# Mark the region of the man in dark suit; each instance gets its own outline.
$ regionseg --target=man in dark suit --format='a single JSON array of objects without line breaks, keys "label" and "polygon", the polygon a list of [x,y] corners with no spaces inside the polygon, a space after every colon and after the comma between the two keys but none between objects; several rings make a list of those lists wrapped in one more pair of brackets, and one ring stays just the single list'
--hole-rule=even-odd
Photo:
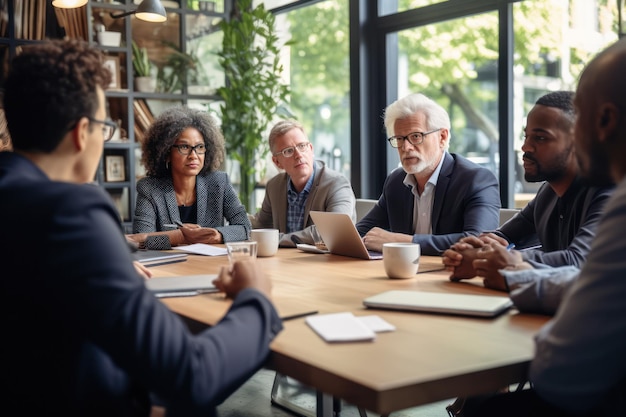
[{"label": "man in dark suit", "polygon": [[408,242],[419,243],[423,255],[439,255],[462,237],[477,234],[484,230],[494,229],[498,226],[500,204],[498,182],[492,172],[458,155],[447,153],[450,136],[450,120],[446,111],[436,103],[422,94],[412,94],[389,105],[385,111],[385,124],[391,146],[398,149],[402,169],[396,169],[387,177],[379,201],[366,216],[356,224],[368,249],[381,251],[385,242]]},{"label": "man in dark suit", "polygon": [[103,66],[102,52],[79,41],[48,41],[28,46],[14,60],[5,84],[4,104],[14,152],[0,152],[0,217],[6,220],[0,245],[3,273],[0,283],[3,300],[0,314],[3,331],[3,355],[0,381],[3,386],[3,405],[15,415],[111,416],[148,416],[153,397],[166,406],[167,416],[214,416],[216,407],[262,365],[269,353],[269,343],[283,327],[269,298],[271,283],[253,263],[236,263],[231,271],[222,270],[215,284],[234,300],[230,309],[218,325],[193,336],[181,320],[150,293],[135,268],[112,201],[101,188],[87,183],[93,180],[103,152],[103,142],[111,138],[116,125],[107,119],[104,89],[109,85],[111,74]]}]

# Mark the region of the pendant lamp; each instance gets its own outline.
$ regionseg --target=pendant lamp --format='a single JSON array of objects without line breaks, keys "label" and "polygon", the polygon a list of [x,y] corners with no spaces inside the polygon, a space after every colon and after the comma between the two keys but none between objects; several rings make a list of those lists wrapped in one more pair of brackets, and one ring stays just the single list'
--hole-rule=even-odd
[{"label": "pendant lamp", "polygon": [[116,14],[110,13],[111,18],[120,18],[135,14],[137,18],[145,21],[152,22],[163,22],[167,20],[165,9],[159,0],[143,0],[139,5],[137,9],[133,11]]}]

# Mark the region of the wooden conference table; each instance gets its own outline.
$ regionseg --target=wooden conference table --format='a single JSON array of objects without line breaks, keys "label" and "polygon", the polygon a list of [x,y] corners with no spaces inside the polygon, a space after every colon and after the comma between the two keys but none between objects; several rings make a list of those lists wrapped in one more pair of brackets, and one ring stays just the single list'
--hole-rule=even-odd
[{"label": "wooden conference table", "polygon": [[[480,281],[465,283],[448,282],[448,273],[442,270],[441,258],[422,256],[419,271],[415,278],[404,280],[391,280],[386,277],[382,261],[370,261],[340,256],[304,253],[296,249],[280,249],[276,256],[256,259],[273,280],[273,300],[284,322],[284,329],[271,345],[272,354],[268,366],[326,394],[323,404],[318,401],[317,416],[332,415],[332,405],[328,398],[336,397],[362,408],[381,414],[456,397],[496,391],[505,386],[524,380],[534,351],[533,336],[548,317],[522,314],[514,310],[494,319],[473,318],[430,314],[366,309],[362,303],[363,298],[391,289],[502,295],[502,293],[485,289]],[[302,314],[320,313],[351,312],[357,316],[377,314],[397,328],[393,332],[379,333],[374,342],[326,343],[306,325]],[[194,323],[202,325],[214,325],[226,312],[230,303],[220,294],[205,294],[200,296],[162,299],[169,308]],[[211,257],[190,254],[188,261],[150,268],[156,277],[219,272],[220,267],[229,263],[225,256]]]}]

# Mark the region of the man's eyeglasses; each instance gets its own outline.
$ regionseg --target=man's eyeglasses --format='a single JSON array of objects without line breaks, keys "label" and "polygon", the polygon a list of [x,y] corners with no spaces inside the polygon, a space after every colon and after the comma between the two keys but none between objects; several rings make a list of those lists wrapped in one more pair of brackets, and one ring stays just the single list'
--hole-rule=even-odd
[{"label": "man's eyeglasses", "polygon": [[172,145],[172,148],[176,148],[181,155],[185,155],[185,156],[189,155],[193,151],[195,151],[197,155],[202,155],[206,153],[206,144],[202,143],[194,146],[193,146],[186,144],[182,144]]},{"label": "man's eyeglasses", "polygon": [[88,120],[93,123],[99,123],[103,125],[102,129],[104,141],[105,142],[109,141],[113,136],[117,127],[117,124],[111,120],[99,120],[91,117],[87,117]]},{"label": "man's eyeglasses", "polygon": [[417,132],[409,133],[408,135],[404,136],[399,135],[393,136],[387,139],[393,148],[397,148],[401,145],[402,141],[406,140],[412,145],[419,145],[423,143],[425,136],[438,131],[442,129],[440,128],[425,132]]},{"label": "man's eyeglasses", "polygon": [[288,158],[293,156],[297,148],[298,152],[303,153],[309,149],[310,142],[302,142],[292,147],[288,147],[283,149],[280,151],[273,154],[275,156],[277,156],[281,154],[285,157]]}]

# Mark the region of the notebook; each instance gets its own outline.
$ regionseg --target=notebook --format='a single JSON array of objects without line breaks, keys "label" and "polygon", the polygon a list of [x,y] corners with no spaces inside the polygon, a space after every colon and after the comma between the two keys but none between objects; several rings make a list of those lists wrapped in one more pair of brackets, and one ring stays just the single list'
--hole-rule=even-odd
[{"label": "notebook", "polygon": [[344,213],[315,211],[311,211],[310,215],[319,233],[330,253],[340,255],[364,259],[382,259],[382,253],[368,250],[362,240],[350,216]]},{"label": "notebook", "polygon": [[364,299],[363,303],[366,307],[396,310],[402,310],[483,317],[494,317],[508,310],[513,305],[510,297],[445,293],[438,293],[404,290],[391,290]]},{"label": "notebook", "polygon": [[201,275],[192,275],[172,277],[157,277],[146,280],[145,284],[148,289],[153,292],[155,296],[160,298],[165,297],[171,297],[192,296],[205,293],[214,293],[219,291],[212,282],[217,276],[217,274],[203,274]]},{"label": "notebook", "polygon": [[187,253],[175,252],[170,252],[154,250],[139,250],[133,253],[133,258],[141,263],[146,266],[153,266],[177,262],[186,261],[188,256]]}]

